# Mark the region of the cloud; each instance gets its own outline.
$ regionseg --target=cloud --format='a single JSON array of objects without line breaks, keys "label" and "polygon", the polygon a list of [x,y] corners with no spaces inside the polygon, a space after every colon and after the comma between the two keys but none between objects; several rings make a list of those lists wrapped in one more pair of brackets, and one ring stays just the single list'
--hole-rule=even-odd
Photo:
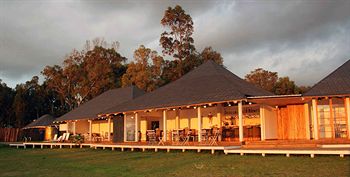
[{"label": "cloud", "polygon": [[139,45],[143,44],[161,53],[158,41],[163,28],[159,25],[165,9],[169,6],[174,6],[178,3],[192,16],[195,26],[194,38],[197,49],[201,50],[208,45],[223,54],[224,62],[228,69],[242,77],[251,70],[259,67],[278,72],[282,76],[289,76],[300,84],[312,85],[350,58],[348,52],[350,48],[350,3],[346,1],[311,1],[307,2],[297,1],[290,2],[274,1],[134,1],[56,1],[49,2],[43,1],[0,1],[0,78],[11,86],[29,79],[34,75],[39,75],[44,66],[62,63],[64,56],[74,48],[82,48],[86,40],[101,36],[108,41],[120,41],[120,47],[119,52],[130,59],[132,59],[133,52]]}]

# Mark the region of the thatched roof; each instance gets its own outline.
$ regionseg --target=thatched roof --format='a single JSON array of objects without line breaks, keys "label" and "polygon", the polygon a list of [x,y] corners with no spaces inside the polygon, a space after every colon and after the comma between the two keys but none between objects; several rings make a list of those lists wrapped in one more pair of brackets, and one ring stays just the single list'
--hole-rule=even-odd
[{"label": "thatched roof", "polygon": [[125,102],[133,99],[139,96],[144,94],[144,91],[143,91],[138,88],[134,86],[130,86],[130,87],[121,88],[109,90],[83,104],[69,112],[58,118],[55,120],[58,121],[76,120],[83,119],[92,119],[97,118],[97,115],[107,108],[112,108],[110,107],[116,106]]},{"label": "thatched roof", "polygon": [[350,60],[348,60],[342,65],[334,71],[319,82],[314,85],[309,91],[304,94],[304,96],[323,96],[346,95],[350,95]]},{"label": "thatched roof", "polygon": [[46,114],[37,119],[32,122],[23,128],[23,129],[38,128],[43,128],[54,125],[53,123],[55,119],[54,117],[48,114]]},{"label": "thatched roof", "polygon": [[212,61],[208,61],[179,79],[156,90],[139,97],[133,100],[129,101],[122,105],[118,105],[102,112],[106,114],[111,113],[116,113],[140,110],[171,107],[190,105],[195,104],[219,102],[245,99],[250,96],[260,96],[273,95],[273,94],[257,87],[250,83],[249,83],[235,75],[223,67]]}]

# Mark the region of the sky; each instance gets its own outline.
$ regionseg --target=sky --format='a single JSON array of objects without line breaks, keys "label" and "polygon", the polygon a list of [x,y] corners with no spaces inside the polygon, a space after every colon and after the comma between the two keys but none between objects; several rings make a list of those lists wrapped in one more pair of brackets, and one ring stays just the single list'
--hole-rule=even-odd
[{"label": "sky", "polygon": [[325,0],[293,1],[266,0],[258,1],[196,1],[192,0],[182,1],[169,1],[165,0],[153,1],[140,0],[124,1],[77,1],[59,0],[53,1],[14,1],[0,0],[0,79],[10,87],[14,87],[19,83],[23,83],[36,75],[42,78],[41,72],[45,66],[57,64],[61,66],[65,55],[69,54],[74,48],[82,49],[86,40],[91,40],[95,38],[103,38],[108,42],[118,41],[120,44],[118,52],[127,57],[131,62],[133,53],[140,45],[144,45],[161,53],[159,42],[160,35],[165,29],[161,26],[160,21],[167,7],[173,7],[178,4],[192,17],[194,24],[194,39],[196,48],[199,52],[205,47],[210,46],[222,54],[226,68],[235,74],[243,78],[249,72],[257,68],[261,68],[279,73],[279,76],[288,76],[298,84],[311,86],[330,73],[350,58],[350,1],[342,0],[329,1]]}]

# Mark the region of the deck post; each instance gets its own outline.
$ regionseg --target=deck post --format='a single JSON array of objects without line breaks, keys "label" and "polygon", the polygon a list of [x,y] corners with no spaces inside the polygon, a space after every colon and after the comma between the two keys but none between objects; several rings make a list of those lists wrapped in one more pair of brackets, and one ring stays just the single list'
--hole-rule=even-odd
[{"label": "deck post", "polygon": [[124,135],[124,141],[125,143],[127,139],[126,126],[126,115],[127,114],[123,113],[123,117],[124,121],[123,120],[124,124],[124,127],[123,125],[124,131],[123,130],[124,134],[123,132]]},{"label": "deck post", "polygon": [[165,110],[163,110],[163,141],[165,141],[166,143],[167,139],[167,111]]},{"label": "deck post", "polygon": [[135,142],[138,142],[138,114],[136,111],[135,116]]},{"label": "deck post", "polygon": [[261,105],[260,108],[260,112],[259,110],[260,114],[260,123],[261,127],[260,125],[261,129],[260,127],[261,134],[260,132],[261,137],[261,141],[264,141],[266,137],[265,136],[265,118],[264,114],[265,116],[264,109],[265,111],[264,106],[265,105]]},{"label": "deck post", "polygon": [[111,119],[109,116],[108,121],[108,141],[111,141],[111,135],[110,137],[111,131]]},{"label": "deck post", "polygon": [[347,117],[347,124],[348,132],[347,130],[349,140],[350,138],[350,98],[348,97],[346,97],[345,100],[346,113]]},{"label": "deck post", "polygon": [[316,141],[317,140],[319,139],[318,134],[318,125],[317,110],[317,101],[316,99],[312,99],[312,107],[313,123],[313,137]]},{"label": "deck post", "polygon": [[198,142],[201,142],[201,135],[202,123],[201,120],[202,122],[201,118],[202,120],[201,116],[202,118],[201,113],[201,108],[199,105],[197,109],[198,124]]},{"label": "deck post", "polygon": [[73,135],[76,135],[76,121],[71,122],[73,123]]},{"label": "deck post", "polygon": [[311,139],[310,132],[310,126],[309,111],[309,107],[308,103],[304,103],[304,116],[306,124],[306,137],[309,141]]},{"label": "deck post", "polygon": [[92,120],[88,120],[89,124],[89,141],[92,141]]},{"label": "deck post", "polygon": [[178,109],[176,109],[176,115],[175,120],[176,130],[179,130],[180,129],[179,118],[180,110]]},{"label": "deck post", "polygon": [[239,141],[242,142],[244,141],[243,132],[243,122],[242,107],[242,101],[239,101],[238,104],[238,109],[239,125]]},{"label": "deck post", "polygon": [[[223,114],[222,113],[222,104],[217,104],[217,108],[216,106],[217,110],[217,117],[219,122],[218,126],[221,127],[222,125]],[[222,136],[221,135],[218,139],[220,142],[222,140]]]}]

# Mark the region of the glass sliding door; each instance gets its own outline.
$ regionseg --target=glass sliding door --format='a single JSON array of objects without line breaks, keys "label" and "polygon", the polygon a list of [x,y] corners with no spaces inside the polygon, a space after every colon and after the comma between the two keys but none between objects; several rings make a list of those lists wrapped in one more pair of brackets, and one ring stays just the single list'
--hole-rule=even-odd
[{"label": "glass sliding door", "polygon": [[333,113],[332,113],[334,120],[334,124],[335,138],[346,138],[347,136],[347,124],[345,108],[344,99],[335,98],[333,99],[332,100],[332,107]]},{"label": "glass sliding door", "polygon": [[318,112],[319,124],[319,128],[320,138],[332,138],[332,130],[331,119],[330,108],[329,104],[323,104],[320,102],[321,104],[318,105]]},{"label": "glass sliding door", "polygon": [[126,115],[126,121],[125,119],[126,123],[126,141],[135,141],[135,119],[134,115]]},{"label": "glass sliding door", "polygon": [[318,111],[319,131],[320,138],[346,138],[347,136],[347,125],[345,109],[344,103],[344,99],[340,98],[330,98],[332,99],[320,100],[317,107]]}]

